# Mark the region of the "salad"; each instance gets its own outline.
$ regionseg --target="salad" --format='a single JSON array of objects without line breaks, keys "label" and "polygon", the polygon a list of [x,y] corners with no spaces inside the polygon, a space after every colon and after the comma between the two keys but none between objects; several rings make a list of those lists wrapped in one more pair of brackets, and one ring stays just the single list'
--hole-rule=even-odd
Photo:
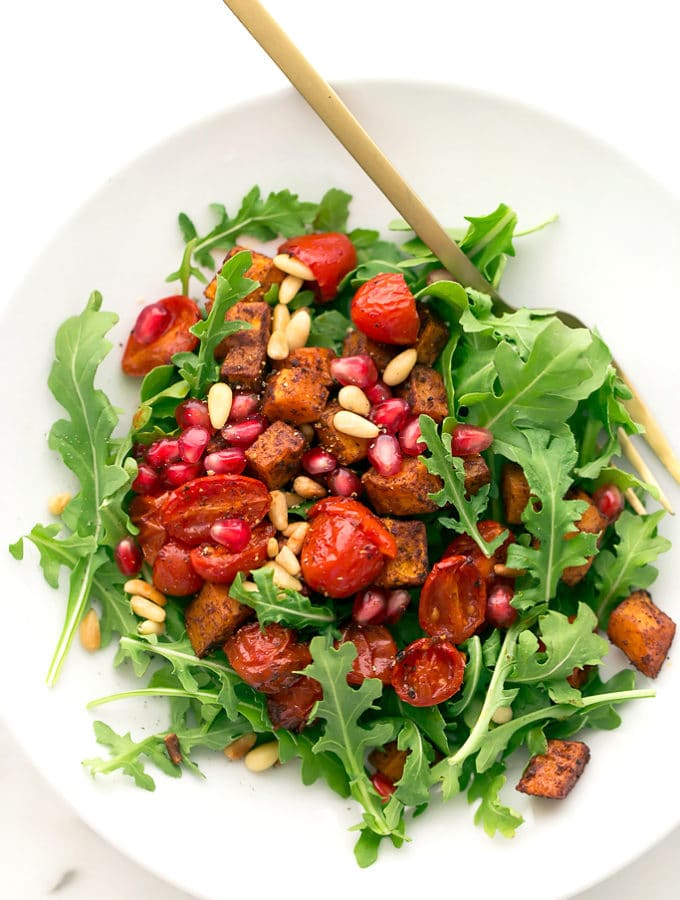
[{"label": "salad", "polygon": [[[394,222],[395,241],[367,228],[348,229],[350,196],[333,188],[316,204],[284,190],[264,196],[254,187],[233,216],[216,204],[216,226],[202,235],[184,212],[178,218],[185,246],[178,269],[168,277],[180,290],[141,309],[120,359],[124,373],[140,380],[139,404],[122,434],[118,410],[96,384],[98,367],[112,348],[106,336],[117,320],[95,291],[83,311],[59,328],[49,386],[67,414],[52,426],[48,442],[80,482],[78,494],[53,497],[54,523],[30,531],[47,583],[57,588],[62,568],[70,572],[65,621],[47,676],[55,684],[76,635],[88,651],[117,642],[116,665],[129,667],[141,684],[126,693],[92,700],[91,708],[125,697],[167,696],[168,727],[138,740],[95,721],[95,736],[109,754],[83,763],[93,776],[121,770],[145,790],[154,790],[150,765],[171,776],[198,770],[197,758],[214,750],[258,773],[297,758],[305,785],[322,778],[338,795],[355,799],[361,811],[355,854],[360,866],[373,864],[384,839],[402,845],[410,817],[463,792],[475,806],[474,819],[490,835],[512,836],[523,821],[503,792],[508,757],[520,753],[528,763],[516,789],[533,796],[562,800],[574,787],[590,759],[585,730],[617,728],[620,703],[654,696],[635,674],[656,679],[674,638],[675,624],[651,599],[655,561],[670,545],[658,532],[663,510],[647,513],[642,498],[658,499],[655,489],[616,465],[620,432],[639,433],[624,404],[629,395],[599,334],[566,326],[549,310],[525,309],[498,315],[489,297],[453,282],[424,244]],[[490,283],[497,287],[518,235],[515,211],[503,204],[487,216],[471,218],[456,240]],[[602,666],[614,644],[631,662],[614,673]],[[24,553],[23,537],[9,548],[18,560]]]}]

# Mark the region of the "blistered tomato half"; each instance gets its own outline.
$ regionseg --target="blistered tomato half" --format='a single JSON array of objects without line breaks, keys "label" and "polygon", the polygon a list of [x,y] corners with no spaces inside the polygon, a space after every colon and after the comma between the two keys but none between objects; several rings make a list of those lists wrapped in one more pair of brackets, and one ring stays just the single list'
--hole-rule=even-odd
[{"label": "blistered tomato half", "polygon": [[162,299],[145,307],[140,313],[129,337],[122,358],[122,368],[125,373],[132,376],[144,376],[157,366],[170,363],[173,355],[178,352],[191,351],[198,345],[199,339],[188,330],[201,319],[201,313],[196,303],[188,297],[177,295]]},{"label": "blistered tomato half", "polygon": [[420,707],[434,706],[454,696],[462,685],[465,665],[465,657],[450,641],[440,637],[424,637],[407,646],[399,655],[392,671],[391,682],[396,693],[403,701],[413,706]]},{"label": "blistered tomato half", "polygon": [[278,252],[288,254],[304,263],[314,274],[320,302],[328,302],[336,297],[339,281],[357,266],[357,255],[353,244],[345,234],[333,232],[298,236],[287,240],[278,248]]},{"label": "blistered tomato half", "polygon": [[363,284],[357,291],[352,301],[350,313],[353,322],[357,329],[373,340],[382,343],[396,345],[411,345],[417,341],[420,324],[414,296],[408,287],[402,274],[394,273],[384,273],[376,276]]},{"label": "blistered tomato half", "polygon": [[460,643],[470,637],[485,622],[486,600],[486,584],[476,565],[466,557],[458,556],[444,559],[434,565],[422,588],[419,604],[419,622],[424,631],[432,635],[443,635],[456,644]]}]

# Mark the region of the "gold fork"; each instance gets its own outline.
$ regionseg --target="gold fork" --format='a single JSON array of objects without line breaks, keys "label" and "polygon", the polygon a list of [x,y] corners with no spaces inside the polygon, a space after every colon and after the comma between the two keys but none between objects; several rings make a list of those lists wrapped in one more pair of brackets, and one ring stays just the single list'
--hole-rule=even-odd
[{"label": "gold fork", "polygon": [[[226,4],[322,120],[415,232],[441,262],[456,281],[490,295],[500,310],[511,312],[514,308],[501,297],[493,286],[488,283],[368,134],[333,89],[322,77],[258,0],[223,0]],[[633,419],[644,427],[644,437],[659,460],[680,485],[680,463],[659,425],[621,368],[615,363],[618,373],[633,395],[626,405]],[[661,504],[671,513],[674,513],[658,482],[626,434],[620,431],[622,451],[644,480],[658,489]],[[588,327],[579,319],[566,311],[557,311],[559,318],[571,327]]]}]

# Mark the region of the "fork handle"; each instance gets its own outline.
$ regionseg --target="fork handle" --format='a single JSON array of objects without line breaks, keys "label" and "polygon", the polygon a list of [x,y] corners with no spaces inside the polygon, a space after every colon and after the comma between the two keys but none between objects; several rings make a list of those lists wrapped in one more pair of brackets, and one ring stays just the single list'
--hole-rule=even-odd
[{"label": "fork handle", "polygon": [[625,401],[625,405],[633,420],[644,426],[645,430],[643,436],[660,461],[676,481],[680,485],[680,463],[668,441],[664,435],[658,423],[640,397],[630,380],[619,366],[617,365],[619,375],[633,395],[629,400]]}]

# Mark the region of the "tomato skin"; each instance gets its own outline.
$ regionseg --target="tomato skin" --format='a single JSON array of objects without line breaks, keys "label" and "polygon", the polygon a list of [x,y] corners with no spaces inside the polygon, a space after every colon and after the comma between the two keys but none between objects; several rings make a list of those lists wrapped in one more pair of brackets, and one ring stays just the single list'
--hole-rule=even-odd
[{"label": "tomato skin", "polygon": [[416,343],[420,324],[414,297],[407,285],[403,275],[396,273],[384,273],[373,277],[358,289],[351,303],[350,316],[356,328],[373,340],[381,343],[395,345],[410,345]]},{"label": "tomato skin", "polygon": [[320,301],[325,303],[336,297],[339,281],[357,265],[357,256],[355,247],[346,235],[338,232],[325,232],[327,233],[310,234],[292,238],[286,241],[278,248],[278,252],[288,254],[298,259],[310,268],[315,277]]},{"label": "tomato skin", "polygon": [[210,541],[210,529],[217,520],[224,518],[242,518],[252,527],[264,518],[271,504],[270,492],[262,482],[245,476],[227,474],[206,476],[193,479],[170,492],[160,511],[160,522],[171,536],[191,546]]},{"label": "tomato skin", "polygon": [[314,519],[306,536],[300,559],[303,578],[310,588],[334,599],[346,598],[373,583],[384,567],[384,558],[378,547],[350,519],[340,516],[323,514]]},{"label": "tomato skin", "polygon": [[486,585],[476,565],[463,555],[444,559],[434,565],[422,588],[419,605],[419,622],[424,631],[431,635],[443,635],[457,645],[472,635],[485,622],[486,602]]},{"label": "tomato skin", "polygon": [[191,351],[199,344],[199,339],[188,330],[201,319],[201,313],[196,303],[188,297],[179,295],[162,298],[155,304],[170,313],[170,318],[167,326],[161,335],[150,343],[143,344],[135,338],[134,331],[130,333],[123,355],[121,364],[124,373],[133,376],[143,376],[159,365],[169,364],[174,354],[183,351]]},{"label": "tomato skin", "polygon": [[309,510],[308,519],[312,520],[322,514],[338,515],[349,519],[371,539],[384,555],[391,559],[396,557],[397,549],[396,540],[379,519],[363,504],[351,498],[336,496],[331,496],[319,501]]},{"label": "tomato skin", "polygon": [[167,533],[159,520],[160,508],[167,498],[167,492],[160,495],[136,495],[130,504],[129,513],[132,523],[140,530],[136,538],[145,559],[149,564],[153,565],[160,550],[167,539]]},{"label": "tomato skin", "polygon": [[192,567],[190,557],[190,548],[176,541],[171,541],[166,542],[160,549],[156,557],[153,567],[153,583],[161,592],[175,596],[186,596],[196,593],[203,586],[203,580]]},{"label": "tomato skin", "polygon": [[246,573],[265,564],[268,560],[267,549],[268,540],[275,535],[274,527],[267,523],[263,523],[253,529],[250,540],[245,549],[237,553],[232,553],[225,547],[215,543],[202,544],[191,549],[190,558],[193,569],[203,580],[216,584],[231,584],[239,571]]},{"label": "tomato skin", "polygon": [[392,672],[391,683],[396,693],[404,702],[417,707],[427,707],[436,705],[455,695],[462,685],[465,665],[465,659],[462,653],[447,639],[440,637],[423,637],[408,645],[398,656]]},{"label": "tomato skin", "polygon": [[274,729],[283,728],[290,730],[301,731],[308,723],[309,715],[315,703],[322,698],[323,694],[321,686],[318,681],[307,676],[302,675],[290,686],[274,694],[269,695],[267,699],[267,710]]},{"label": "tomato skin", "polygon": [[312,662],[308,645],[297,641],[296,631],[279,624],[270,624],[262,628],[258,622],[243,626],[228,639],[223,648],[231,666],[248,685],[267,694],[274,695],[294,685],[299,676],[299,672]]},{"label": "tomato skin", "polygon": [[[489,559],[485,556],[472,537],[466,534],[457,535],[449,545],[443,554],[443,558],[455,556],[464,556],[475,563],[483,578],[488,582],[494,575],[494,566],[498,564],[505,564],[509,546],[516,541],[513,533],[509,532],[508,537],[494,552]],[[478,529],[483,540],[488,543],[509,529],[500,523],[493,520],[483,520],[478,523]]]},{"label": "tomato skin", "polygon": [[359,685],[367,678],[378,678],[384,684],[391,684],[391,674],[397,655],[397,646],[388,629],[380,625],[359,625],[355,623],[350,623],[343,630],[340,643],[352,642],[357,650],[357,655],[353,662],[352,670],[348,673],[347,678],[348,684]]}]

